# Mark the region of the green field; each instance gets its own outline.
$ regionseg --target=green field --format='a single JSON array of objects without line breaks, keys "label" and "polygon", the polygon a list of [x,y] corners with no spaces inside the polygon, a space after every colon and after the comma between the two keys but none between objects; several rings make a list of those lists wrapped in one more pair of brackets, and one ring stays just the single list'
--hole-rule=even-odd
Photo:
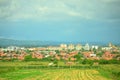
[{"label": "green field", "polygon": [[41,65],[45,64],[47,65],[46,61],[45,63],[43,62],[44,63],[36,62],[0,62],[0,80],[119,80],[119,75],[117,76],[111,73],[115,72],[114,73],[116,74],[120,72],[120,65],[99,65],[99,67],[95,68],[96,67],[91,67],[87,65],[82,65],[82,67],[77,67],[77,68],[73,66],[71,67],[68,66],[67,69],[65,66],[61,67],[57,68],[59,67],[48,67],[48,66],[44,68],[45,67],[41,67]]},{"label": "green field", "polygon": [[86,70],[70,69],[25,69],[21,70],[17,70],[12,72],[4,73],[0,75],[0,80],[97,80],[95,79],[100,80],[112,80],[107,78],[106,78],[102,76],[101,75],[98,71],[93,69],[91,70],[88,69]]}]

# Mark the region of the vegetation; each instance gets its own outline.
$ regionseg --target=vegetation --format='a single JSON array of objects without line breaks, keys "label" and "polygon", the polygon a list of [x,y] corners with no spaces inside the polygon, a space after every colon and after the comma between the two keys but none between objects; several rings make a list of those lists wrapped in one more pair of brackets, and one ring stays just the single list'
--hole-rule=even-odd
[{"label": "vegetation", "polygon": [[38,61],[40,60],[36,58],[32,58],[32,56],[30,55],[29,55],[25,57],[24,61]]},{"label": "vegetation", "polygon": [[104,76],[108,77],[114,80],[120,80],[120,65],[113,64],[115,65],[112,64],[110,65],[101,65],[101,67],[98,71]]},{"label": "vegetation", "polygon": [[96,66],[97,65],[92,65],[91,67],[90,63],[91,63],[90,61],[88,65],[88,62],[88,60],[84,60],[87,62],[87,64],[81,65],[83,64],[76,65],[72,65],[70,69],[69,66],[65,65],[63,62],[55,60],[54,63],[54,64],[58,65],[59,63],[59,67],[57,66],[48,66],[49,62],[37,61],[24,61],[8,62],[0,62],[1,66],[0,64],[0,80],[30,80],[30,79],[37,80],[42,80],[40,79],[47,80],[69,80],[67,79],[72,80],[97,80],[95,79],[102,80],[120,80],[120,65],[118,64],[100,64]]},{"label": "vegetation", "polygon": [[81,50],[70,49],[66,50],[49,50],[49,48],[45,50],[43,49],[45,48],[33,48],[33,51],[32,48],[24,50],[6,51],[1,51],[0,56],[0,80],[31,80],[29,79],[36,80],[77,80],[97,80],[95,79],[102,80],[120,80],[120,56],[119,52],[113,52],[113,53],[102,50],[97,50],[94,48],[89,51],[84,50],[84,48]]},{"label": "vegetation", "polygon": [[22,69],[20,70],[15,70],[11,72],[1,74],[0,77],[1,80],[3,79],[4,80],[4,79],[13,80],[97,80],[95,79],[104,80],[110,80],[112,79],[106,78],[102,76],[101,75],[97,70],[93,69],[92,70],[88,69],[84,70],[82,69],[78,70],[80,69]]}]

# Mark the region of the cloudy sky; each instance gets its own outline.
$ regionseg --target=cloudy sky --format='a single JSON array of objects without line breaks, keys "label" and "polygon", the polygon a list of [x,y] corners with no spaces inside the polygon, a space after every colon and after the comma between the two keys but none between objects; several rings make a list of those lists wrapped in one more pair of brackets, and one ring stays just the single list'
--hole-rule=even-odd
[{"label": "cloudy sky", "polygon": [[120,42],[120,0],[0,0],[0,37],[3,38],[10,38],[20,40],[37,40],[56,41],[82,41],[87,42],[91,41],[108,42]]}]

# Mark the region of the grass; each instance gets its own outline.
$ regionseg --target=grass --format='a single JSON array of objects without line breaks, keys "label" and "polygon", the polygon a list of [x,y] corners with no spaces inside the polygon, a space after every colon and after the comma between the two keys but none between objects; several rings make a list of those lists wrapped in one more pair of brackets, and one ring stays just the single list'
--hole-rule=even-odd
[{"label": "grass", "polygon": [[90,67],[89,65],[82,65],[80,64],[76,66],[73,66],[72,65],[71,70],[69,66],[63,65],[63,63],[59,64],[60,68],[56,67],[48,67],[48,62],[23,62],[19,61],[21,62],[0,62],[0,80],[97,80],[95,79],[100,80],[120,80],[120,75],[119,77],[120,69],[120,65],[116,65],[110,64],[112,65],[99,65],[100,67],[95,68],[95,66]]},{"label": "grass", "polygon": [[17,70],[15,71],[14,71],[6,73],[1,74],[0,76],[2,79],[11,80],[20,80],[30,76],[38,75],[42,73],[39,72],[34,70]]},{"label": "grass", "polygon": [[112,80],[107,78],[106,78],[102,76],[101,75],[97,70],[93,69],[88,69],[84,70],[80,69],[24,69],[20,70],[16,70],[12,72],[4,73],[0,75],[0,80],[3,80],[1,79],[6,80],[97,80],[95,79],[100,80]]},{"label": "grass", "polygon": [[111,78],[114,80],[120,80],[120,65],[114,64],[115,65],[111,64],[109,65],[101,65],[101,69],[100,67],[99,71],[103,76]]},{"label": "grass", "polygon": [[36,66],[38,65],[43,66],[41,65],[47,66],[48,64],[48,62],[43,62],[41,61],[42,62],[38,61],[34,62],[36,61],[25,62],[21,61],[13,62],[9,62],[5,61],[7,62],[0,62],[1,66],[0,64],[0,68],[2,66],[28,66],[32,65],[30,66],[34,65],[32,66],[36,65]]}]

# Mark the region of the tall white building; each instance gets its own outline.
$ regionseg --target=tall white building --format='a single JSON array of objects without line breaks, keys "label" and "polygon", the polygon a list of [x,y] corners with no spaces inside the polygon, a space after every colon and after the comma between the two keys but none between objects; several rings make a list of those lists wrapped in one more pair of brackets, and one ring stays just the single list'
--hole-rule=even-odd
[{"label": "tall white building", "polygon": [[98,49],[98,46],[94,46],[94,45],[90,48],[93,49]]},{"label": "tall white building", "polygon": [[88,43],[86,43],[84,47],[85,50],[90,50],[90,47]]},{"label": "tall white building", "polygon": [[62,49],[66,49],[67,48],[67,44],[60,44],[60,46]]},{"label": "tall white building", "polygon": [[69,44],[68,47],[68,49],[75,49],[75,48],[73,44]]},{"label": "tall white building", "polygon": [[76,50],[81,50],[82,49],[82,45],[78,44],[76,46]]},{"label": "tall white building", "polygon": [[10,51],[18,50],[19,48],[20,47],[13,46],[9,46],[7,49]]}]

